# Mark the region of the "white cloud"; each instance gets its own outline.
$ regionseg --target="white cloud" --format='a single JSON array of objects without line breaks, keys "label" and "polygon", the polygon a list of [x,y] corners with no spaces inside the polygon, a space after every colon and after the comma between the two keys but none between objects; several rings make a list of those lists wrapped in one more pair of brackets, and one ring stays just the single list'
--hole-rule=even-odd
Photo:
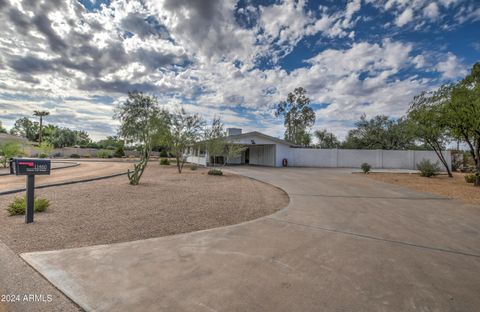
[{"label": "white cloud", "polygon": [[434,19],[438,17],[439,15],[439,10],[438,5],[434,2],[431,3],[425,7],[423,11],[425,16],[431,19]]},{"label": "white cloud", "polygon": [[457,56],[449,52],[445,60],[438,63],[435,69],[442,74],[442,78],[446,80],[451,80],[457,78],[464,77],[467,73],[467,69],[465,65],[457,58]]},{"label": "white cloud", "polygon": [[397,26],[401,27],[413,20],[413,11],[411,8],[407,8],[396,18],[395,23]]}]

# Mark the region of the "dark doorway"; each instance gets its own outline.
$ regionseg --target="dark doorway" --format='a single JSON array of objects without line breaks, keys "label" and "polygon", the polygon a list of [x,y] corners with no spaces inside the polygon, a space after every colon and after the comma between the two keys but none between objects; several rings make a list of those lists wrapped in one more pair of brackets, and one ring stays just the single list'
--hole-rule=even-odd
[{"label": "dark doorway", "polygon": [[248,147],[245,151],[245,164],[249,164],[249,149]]}]

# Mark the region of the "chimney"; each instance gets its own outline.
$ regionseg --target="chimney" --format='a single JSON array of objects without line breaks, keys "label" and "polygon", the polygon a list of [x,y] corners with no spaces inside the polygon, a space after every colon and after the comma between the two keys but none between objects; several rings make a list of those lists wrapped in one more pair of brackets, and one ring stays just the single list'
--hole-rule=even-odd
[{"label": "chimney", "polygon": [[227,135],[230,136],[234,135],[238,135],[242,134],[242,129],[238,128],[227,128]]}]

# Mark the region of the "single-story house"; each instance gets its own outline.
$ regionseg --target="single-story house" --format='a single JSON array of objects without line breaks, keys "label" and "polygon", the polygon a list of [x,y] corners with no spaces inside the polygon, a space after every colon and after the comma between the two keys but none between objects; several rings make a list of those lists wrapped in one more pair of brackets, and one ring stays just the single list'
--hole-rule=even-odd
[{"label": "single-story house", "polygon": [[[426,159],[434,163],[438,162],[438,158],[434,151],[402,150],[368,150],[303,148],[290,142],[255,131],[242,134],[242,129],[230,128],[227,131],[227,140],[234,144],[242,145],[246,148],[238,158],[228,160],[228,165],[255,165],[275,167],[289,166],[298,167],[319,167],[342,168],[360,168],[362,163],[368,163],[375,169],[416,169],[419,162]],[[200,143],[198,147],[190,147],[186,152],[188,162],[205,166],[213,164],[224,164],[227,160],[225,156],[211,157]],[[451,168],[451,151],[444,151],[443,154]]]}]

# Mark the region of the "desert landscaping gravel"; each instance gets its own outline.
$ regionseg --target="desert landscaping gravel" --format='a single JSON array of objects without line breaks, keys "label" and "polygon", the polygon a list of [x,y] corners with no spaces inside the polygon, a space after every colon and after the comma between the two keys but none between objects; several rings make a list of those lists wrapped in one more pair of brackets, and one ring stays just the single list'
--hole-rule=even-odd
[{"label": "desert landscaping gravel", "polygon": [[227,172],[222,176],[209,176],[204,168],[193,171],[186,167],[182,174],[178,174],[174,166],[164,167],[154,163],[150,163],[138,187],[129,185],[126,176],[92,182],[36,190],[36,195],[51,200],[51,205],[46,213],[36,213],[34,224],[24,225],[24,216],[9,217],[5,209],[10,202],[18,195],[8,195],[0,196],[0,239],[17,253],[44,250],[49,250],[128,241],[150,238],[194,231],[239,223],[270,214],[283,208],[288,204],[289,198],[282,190],[261,182]]},{"label": "desert landscaping gravel", "polygon": [[466,183],[464,177],[464,173],[453,172],[453,178],[450,178],[446,175],[435,176],[430,178],[422,177],[418,174],[388,173],[375,173],[366,175],[370,178],[380,181],[399,185],[419,191],[445,196],[459,200],[465,203],[474,205],[480,207],[480,187],[476,187],[471,183]]}]

